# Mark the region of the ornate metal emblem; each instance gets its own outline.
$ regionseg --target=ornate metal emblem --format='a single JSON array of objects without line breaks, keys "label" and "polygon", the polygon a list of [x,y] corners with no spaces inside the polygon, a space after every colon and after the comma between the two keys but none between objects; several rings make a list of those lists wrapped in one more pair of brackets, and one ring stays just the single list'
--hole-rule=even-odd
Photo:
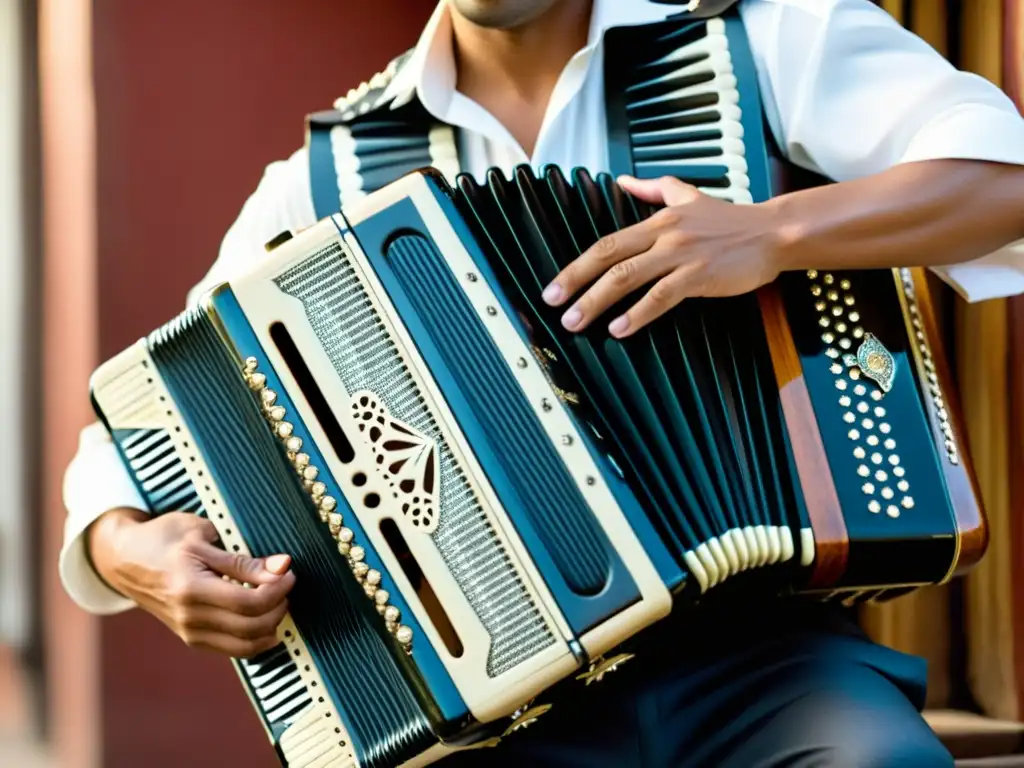
[{"label": "ornate metal emblem", "polygon": [[895,374],[895,362],[892,355],[873,334],[867,333],[857,351],[857,362],[864,375],[877,383],[884,392],[889,392],[892,386]]}]

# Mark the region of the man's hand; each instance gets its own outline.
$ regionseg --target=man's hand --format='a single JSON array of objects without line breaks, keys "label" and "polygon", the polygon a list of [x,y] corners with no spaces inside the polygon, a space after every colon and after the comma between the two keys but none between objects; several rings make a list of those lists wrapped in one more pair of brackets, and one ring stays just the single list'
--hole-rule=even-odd
[{"label": "man's hand", "polygon": [[[169,513],[151,520],[136,510],[113,510],[103,515],[89,530],[87,541],[97,572],[114,588],[163,622],[190,647],[219,652],[235,658],[248,658],[277,645],[276,628],[288,610],[286,597],[295,582],[288,555],[276,555],[263,559],[226,552],[213,543],[219,538],[212,522],[188,513]],[[227,579],[251,585],[248,589]]]},{"label": "man's hand", "polygon": [[609,322],[609,332],[620,339],[637,331],[687,298],[731,296],[748,292],[774,280],[779,273],[780,236],[770,208],[757,205],[735,205],[703,194],[694,187],[671,177],[644,181],[621,176],[619,184],[638,199],[664,207],[646,220],[604,237],[563,270],[543,292],[546,303],[558,307],[593,282],[562,316],[563,325],[574,332],[584,329],[616,302],[649,283],[654,285],[626,312]]}]

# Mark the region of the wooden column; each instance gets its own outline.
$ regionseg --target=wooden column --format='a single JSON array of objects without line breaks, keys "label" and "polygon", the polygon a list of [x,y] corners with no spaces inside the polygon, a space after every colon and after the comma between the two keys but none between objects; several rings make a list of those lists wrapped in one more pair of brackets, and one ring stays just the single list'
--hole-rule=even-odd
[{"label": "wooden column", "polygon": [[77,610],[63,591],[56,569],[65,515],[61,495],[61,477],[76,449],[77,428],[91,420],[86,381],[97,360],[98,326],[96,279],[95,119],[91,83],[91,2],[87,0],[39,0],[40,109],[42,162],[43,315],[43,404],[42,497],[44,522],[42,562],[49,732],[59,765],[69,768],[91,768],[100,764],[99,724],[100,712],[97,620]]}]

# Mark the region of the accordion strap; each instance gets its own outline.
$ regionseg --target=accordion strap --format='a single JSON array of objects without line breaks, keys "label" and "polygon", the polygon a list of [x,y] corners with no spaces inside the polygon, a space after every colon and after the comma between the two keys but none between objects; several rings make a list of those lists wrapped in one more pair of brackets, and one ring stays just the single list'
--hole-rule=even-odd
[{"label": "accordion strap", "polygon": [[402,103],[387,89],[395,75],[408,60],[412,52],[407,52],[390,63],[386,69],[335,102],[334,109],[308,115],[306,139],[313,203],[318,220],[338,212],[341,207],[375,191],[411,171],[427,166],[435,166],[449,178],[454,178],[459,171],[455,129],[431,116],[414,95]]}]

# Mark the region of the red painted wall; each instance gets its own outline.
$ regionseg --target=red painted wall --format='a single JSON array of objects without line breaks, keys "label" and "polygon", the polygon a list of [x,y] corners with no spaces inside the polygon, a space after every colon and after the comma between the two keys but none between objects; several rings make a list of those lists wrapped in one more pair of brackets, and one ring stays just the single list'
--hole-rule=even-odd
[{"label": "red painted wall", "polygon": [[[304,114],[329,107],[332,100],[382,68],[394,56],[414,44],[434,0],[165,0],[94,0],[94,68],[97,118],[99,357],[104,360],[180,311],[188,289],[201,278],[214,260],[222,237],[269,162],[287,157],[304,142]],[[277,764],[229,662],[188,650],[156,621],[136,612],[101,622],[102,765],[106,768],[269,766]]]}]

